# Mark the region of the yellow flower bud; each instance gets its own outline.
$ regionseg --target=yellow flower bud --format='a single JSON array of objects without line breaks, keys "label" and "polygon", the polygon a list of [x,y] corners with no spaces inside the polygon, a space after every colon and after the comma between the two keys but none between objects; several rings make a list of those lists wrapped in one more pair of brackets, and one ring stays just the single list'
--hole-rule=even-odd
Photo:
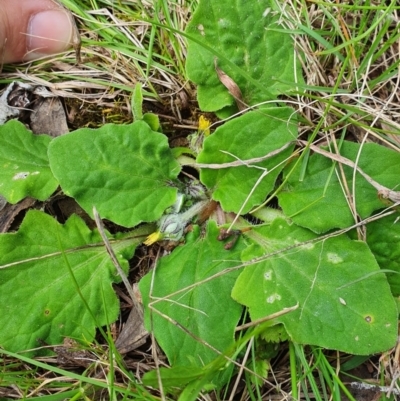
[{"label": "yellow flower bud", "polygon": [[209,136],[210,134],[210,128],[211,122],[202,115],[201,115],[199,119],[199,127],[198,129],[199,133],[204,133],[204,136]]},{"label": "yellow flower bud", "polygon": [[162,235],[160,231],[158,229],[156,232],[152,233],[148,236],[144,242],[145,245],[148,246],[152,245],[153,244],[161,239],[162,239]]}]

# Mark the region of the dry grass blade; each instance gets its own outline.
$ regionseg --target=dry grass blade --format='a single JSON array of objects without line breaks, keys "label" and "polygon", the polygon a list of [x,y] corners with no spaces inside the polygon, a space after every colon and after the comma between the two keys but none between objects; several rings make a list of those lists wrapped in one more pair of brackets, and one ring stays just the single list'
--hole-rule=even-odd
[{"label": "dry grass blade", "polygon": [[330,159],[346,165],[353,168],[358,172],[378,191],[378,195],[384,199],[387,199],[391,201],[396,204],[400,203],[400,192],[391,190],[377,182],[368,175],[355,163],[348,159],[340,155],[328,152],[314,145],[310,145],[304,141],[299,141],[302,145],[307,146],[312,150]]},{"label": "dry grass blade", "polygon": [[188,166],[192,166],[196,168],[220,169],[243,166],[247,166],[250,167],[254,164],[259,163],[280,153],[292,145],[292,141],[287,143],[274,151],[272,151],[265,155],[260,157],[244,160],[239,160],[232,162],[217,164],[207,164],[199,163],[187,164]]},{"label": "dry grass blade", "polygon": [[134,306],[137,310],[139,316],[143,319],[143,310],[134,293],[131,284],[130,284],[126,275],[122,269],[118,261],[114,251],[105,233],[103,223],[95,207],[93,207],[93,213],[97,227],[101,236],[107,251],[114,265],[124,284],[126,289],[130,296]]}]

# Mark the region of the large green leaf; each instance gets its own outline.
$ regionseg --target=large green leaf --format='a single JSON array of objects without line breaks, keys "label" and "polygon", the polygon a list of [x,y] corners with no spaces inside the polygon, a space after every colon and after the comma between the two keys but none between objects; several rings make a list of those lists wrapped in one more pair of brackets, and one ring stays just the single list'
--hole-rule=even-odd
[{"label": "large green leaf", "polygon": [[[91,231],[80,218],[74,215],[63,225],[44,213],[29,210],[18,232],[0,235],[0,327],[0,345],[11,351],[21,351],[41,346],[40,340],[50,344],[60,344],[65,336],[91,341],[94,337],[96,324],[100,326],[111,323],[117,318],[119,311],[119,303],[111,283],[121,281],[108,255],[97,231]],[[127,271],[128,263],[139,240],[130,239],[115,243],[114,250],[123,269]],[[86,300],[87,306],[80,295]]]},{"label": "large green leaf", "polygon": [[[242,311],[241,306],[230,298],[231,289],[240,271],[233,271],[206,282],[201,282],[209,277],[237,264],[243,245],[240,240],[233,250],[228,251],[224,249],[224,244],[216,240],[218,234],[218,230],[214,222],[209,222],[206,236],[201,238],[198,226],[187,238],[186,245],[176,248],[169,256],[162,258],[156,267],[155,272],[150,272],[141,280],[139,285],[145,307],[145,323],[148,329],[152,328],[159,344],[166,354],[171,365],[176,366],[194,366],[201,367],[215,359],[218,355],[211,349],[185,332],[170,321],[151,310],[149,306],[151,289],[153,299],[163,298],[161,302],[154,304],[154,308],[183,326],[195,336],[223,352],[232,344],[234,337],[234,330]],[[184,290],[174,295],[170,295],[180,290]],[[187,286],[193,287],[184,291]]]},{"label": "large green leaf", "polygon": [[[291,171],[286,187],[278,195],[280,205],[286,215],[292,218],[295,223],[319,233],[327,231],[333,228],[344,228],[354,224],[355,220],[350,210],[344,187],[339,181],[340,173],[335,162],[319,154],[314,154],[309,159],[304,179],[300,182],[301,169],[299,164],[293,173],[291,164],[286,169],[286,175]],[[362,170],[380,184],[393,189],[399,184],[400,170],[400,154],[383,146],[373,143],[363,144],[357,164]],[[372,212],[383,207],[383,203],[379,200],[377,190],[357,172],[355,184],[355,191],[352,195],[356,201],[357,214],[362,218],[370,216]],[[339,154],[346,158],[355,161],[360,150],[360,144],[344,141]],[[354,169],[343,165],[346,178],[347,186],[352,192]]]},{"label": "large green leaf", "polygon": [[378,263],[382,269],[393,271],[391,272],[387,272],[387,278],[394,296],[399,297],[400,295],[400,226],[398,213],[378,220],[367,225],[367,235],[366,239],[368,244]]},{"label": "large green leaf", "polygon": [[[289,33],[279,24],[280,16],[270,9],[270,0],[262,0],[255,2],[251,2],[244,0],[234,0],[229,2],[221,0],[201,0],[186,31],[190,38],[188,42],[188,54],[186,66],[188,76],[198,87],[198,100],[201,109],[205,111],[216,111],[228,106],[232,106],[235,101],[223,84],[219,81],[213,60],[217,59],[218,67],[230,77],[241,89],[245,104],[252,105],[275,98],[279,94],[295,88],[295,60],[293,43]],[[299,72],[297,76],[302,77]]]},{"label": "large green leaf", "polygon": [[80,205],[90,214],[94,205],[101,216],[123,226],[132,227],[143,221],[149,222],[157,220],[162,214],[164,210],[175,202],[177,189],[172,185],[180,170],[179,164],[173,159],[166,136],[151,130],[147,124],[141,121],[128,125],[107,124],[97,130],[83,128],[67,135],[54,139],[49,148],[49,154],[51,169],[59,181],[65,193],[75,198]]},{"label": "large green leaf", "polygon": [[[220,127],[210,136],[205,139],[203,151],[199,155],[197,159],[198,163],[213,164],[220,164],[247,160],[264,156],[271,152],[296,139],[297,131],[296,120],[293,115],[293,109],[273,107],[274,108],[264,108],[247,113],[226,123]],[[246,213],[253,207],[262,203],[273,188],[277,177],[284,166],[284,160],[289,157],[295,145],[291,145],[277,155],[256,163],[251,163],[247,166],[241,165],[234,167],[214,169],[202,168],[200,176],[202,182],[209,188],[213,190],[213,199],[220,201],[225,211],[239,212],[245,203],[241,213]],[[261,182],[256,183],[264,173],[265,175]]]},{"label": "large green leaf", "polygon": [[0,126],[0,194],[4,196],[9,203],[16,203],[28,196],[41,200],[45,200],[56,190],[58,183],[50,169],[47,153],[47,149],[52,137],[45,135],[34,135],[21,123],[16,120],[11,120],[4,125]]},{"label": "large green leaf", "polygon": [[259,262],[250,263],[240,275],[233,290],[233,298],[249,307],[252,321],[298,304],[298,309],[276,319],[275,323],[283,323],[292,340],[299,343],[316,345],[325,348],[339,350],[354,354],[366,355],[386,350],[396,344],[397,334],[397,309],[385,276],[380,270],[366,243],[351,240],[343,235],[313,242],[302,243],[317,238],[309,231],[294,225],[289,225],[285,220],[278,218],[269,226],[255,229],[253,234],[248,233],[254,240],[256,244],[246,250],[244,256],[246,260],[252,259],[257,255],[264,255]]}]

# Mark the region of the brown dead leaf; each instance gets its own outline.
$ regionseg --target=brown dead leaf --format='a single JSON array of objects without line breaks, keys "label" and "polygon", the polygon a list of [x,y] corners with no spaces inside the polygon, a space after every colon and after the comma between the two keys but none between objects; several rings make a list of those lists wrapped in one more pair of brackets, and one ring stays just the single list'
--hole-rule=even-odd
[{"label": "brown dead leaf", "polygon": [[34,134],[46,134],[55,137],[62,135],[69,132],[66,115],[65,111],[60,99],[56,97],[52,97],[46,98],[42,97],[33,102],[31,107],[32,111],[30,117],[30,127]]},{"label": "brown dead leaf", "polygon": [[81,366],[87,368],[91,364],[93,359],[93,355],[88,351],[84,349],[75,341],[70,338],[65,337],[62,345],[54,347],[54,350],[57,355],[57,363],[62,366]]},{"label": "brown dead leaf", "polygon": [[234,98],[238,107],[239,111],[243,111],[244,110],[248,107],[244,102],[242,93],[239,87],[234,81],[234,80],[218,67],[217,63],[217,59],[215,57],[214,61],[215,69],[217,73],[219,79],[222,84],[227,88],[229,92]]},{"label": "brown dead leaf", "polygon": [[28,197],[24,199],[20,202],[16,204],[11,204],[7,203],[0,211],[0,233],[7,233],[10,228],[13,222],[18,215],[23,211],[33,206],[37,202],[33,199]]},{"label": "brown dead leaf", "polygon": [[[139,312],[137,307],[133,306],[130,313],[128,318],[120,334],[117,339],[115,344],[118,350],[121,354],[125,354],[139,347],[144,344],[149,333],[147,331],[144,326],[143,314]],[[141,299],[137,284],[133,284],[133,291],[139,304],[141,304]]]},{"label": "brown dead leaf", "polygon": [[62,135],[69,132],[66,115],[63,105],[60,99],[45,87],[41,85],[37,86],[18,82],[12,82],[7,89],[6,94],[6,104],[1,105],[6,116],[2,117],[5,122],[9,117],[8,108],[14,112],[12,116],[19,119],[22,123],[28,125],[34,134],[46,134],[54,137]]}]

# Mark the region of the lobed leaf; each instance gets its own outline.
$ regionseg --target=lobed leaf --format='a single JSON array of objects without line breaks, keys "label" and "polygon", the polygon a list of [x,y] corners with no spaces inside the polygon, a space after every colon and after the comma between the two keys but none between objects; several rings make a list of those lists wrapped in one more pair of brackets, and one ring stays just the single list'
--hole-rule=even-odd
[{"label": "lobed leaf", "polygon": [[[18,232],[0,235],[0,326],[6,329],[0,331],[0,345],[10,351],[17,352],[38,347],[43,342],[50,344],[61,344],[65,336],[83,340],[90,341],[94,338],[96,326],[103,326],[116,320],[119,312],[119,303],[111,284],[120,280],[97,231],[91,231],[80,218],[74,215],[63,225],[44,213],[32,210],[27,213]],[[128,270],[128,259],[132,257],[135,247],[139,241],[131,239],[115,243],[114,250],[123,269]],[[86,300],[87,306],[80,295]]]},{"label": "lobed leaf", "polygon": [[16,203],[28,196],[32,197],[39,200],[45,200],[56,190],[58,183],[50,169],[47,153],[48,146],[52,138],[46,135],[35,135],[30,131],[21,123],[16,120],[11,120],[4,125],[0,125],[0,194],[4,196],[9,203]]},{"label": "lobed leaf", "polygon": [[[220,164],[247,160],[264,156],[271,152],[296,139],[297,131],[297,125],[293,117],[294,109],[273,107],[249,112],[224,124],[220,127],[210,136],[205,139],[202,151],[197,158],[197,163],[214,164]],[[254,207],[262,203],[273,188],[277,177],[284,166],[284,162],[291,154],[295,145],[291,145],[277,155],[256,163],[252,162],[247,165],[240,164],[234,167],[214,169],[206,168],[201,168],[200,179],[205,185],[212,190],[212,198],[220,202],[225,211],[246,213]]]},{"label": "lobed leaf", "polygon": [[[346,179],[346,185],[350,192],[350,199],[344,190],[345,186],[339,179],[340,175],[337,164],[320,154],[313,154],[308,162],[304,180],[300,181],[301,169],[299,164],[292,172],[293,166],[289,165],[285,170],[288,180],[286,186],[278,195],[279,203],[285,214],[291,218],[296,224],[310,229],[318,233],[325,232],[334,228],[344,228],[354,224],[354,217],[350,210],[348,201],[355,198],[357,215],[364,219],[385,205],[378,198],[377,190],[358,173],[355,174],[355,183],[353,183],[354,169],[343,165]],[[367,174],[380,184],[393,189],[399,184],[400,168],[400,153],[374,143],[364,144],[361,150],[358,143],[344,141],[340,151],[341,155],[353,161],[357,160],[357,165]],[[353,184],[356,192],[352,193]],[[360,150],[360,158],[357,157]]]},{"label": "lobed leaf", "polygon": [[125,227],[132,227],[143,221],[149,222],[158,220],[166,208],[175,202],[177,190],[174,186],[174,182],[180,170],[179,164],[175,161],[169,148],[167,138],[163,135],[153,131],[141,120],[127,126],[108,124],[96,130],[83,128],[64,136],[54,139],[49,148],[50,165],[62,188],[67,195],[74,197],[90,216],[94,205],[101,216]]},{"label": "lobed leaf", "polygon": [[229,2],[218,0],[201,0],[185,32],[189,35],[186,68],[189,79],[197,85],[197,95],[200,108],[204,111],[216,111],[229,107],[229,114],[233,114],[236,107],[232,107],[235,101],[223,84],[219,81],[215,67],[215,58],[219,68],[228,75],[239,87],[243,95],[244,104],[252,105],[269,100],[274,99],[279,95],[295,88],[296,75],[302,77],[294,67],[296,63],[292,39],[279,24],[279,16],[270,9],[272,3],[268,0],[263,0],[250,3],[244,0],[237,0]]},{"label": "lobed leaf", "polygon": [[305,242],[318,238],[309,231],[288,223],[279,217],[270,226],[256,228],[253,235],[254,245],[245,250],[243,256],[247,261],[258,255],[264,255],[259,261],[255,261],[245,268],[237,280],[232,293],[233,298],[249,308],[252,321],[298,304],[298,309],[276,319],[274,323],[283,323],[291,339],[298,343],[315,345],[325,348],[338,350],[357,355],[367,355],[387,350],[397,342],[397,308],[392,296],[385,276],[381,272],[366,243],[351,240],[343,235],[313,242]]}]

